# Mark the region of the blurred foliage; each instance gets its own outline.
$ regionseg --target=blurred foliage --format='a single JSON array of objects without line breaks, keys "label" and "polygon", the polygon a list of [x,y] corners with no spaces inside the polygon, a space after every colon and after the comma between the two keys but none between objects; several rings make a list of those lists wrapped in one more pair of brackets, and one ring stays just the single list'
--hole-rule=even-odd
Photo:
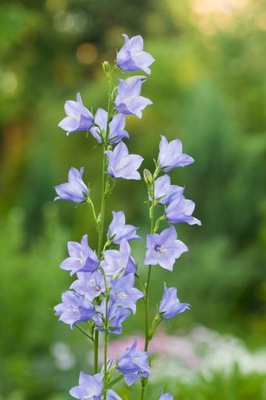
[{"label": "blurred foliage", "polygon": [[[158,150],[159,134],[182,139],[185,152],[195,157],[195,164],[172,173],[173,183],[186,186],[185,195],[196,202],[195,215],[204,222],[202,228],[178,227],[179,238],[189,245],[190,251],[179,260],[172,275],[155,267],[153,283],[158,294],[162,291],[161,281],[176,282],[181,300],[192,304],[191,310],[172,322],[169,330],[198,323],[223,331],[229,330],[244,337],[253,347],[263,342],[266,331],[265,315],[266,291],[266,192],[265,188],[266,112],[266,18],[264,0],[219,2],[194,0],[177,1],[141,0],[89,0],[7,0],[0,3],[0,172],[0,235],[1,283],[0,298],[5,317],[1,321],[1,395],[8,400],[60,400],[72,381],[75,385],[73,370],[61,371],[56,367],[50,346],[57,341],[70,342],[79,356],[84,343],[75,331],[70,335],[69,328],[58,323],[49,309],[59,302],[61,293],[69,286],[69,277],[56,266],[65,258],[67,240],[78,240],[87,231],[93,245],[94,233],[90,217],[82,206],[75,209],[71,203],[51,204],[54,196],[53,186],[65,181],[70,166],[85,167],[84,179],[90,182],[94,199],[98,200],[99,149],[95,149],[92,138],[88,138],[85,147],[83,134],[66,135],[56,127],[64,115],[63,105],[66,99],[74,99],[77,92],[81,92],[85,104],[94,110],[99,106],[105,107],[106,86],[101,69],[101,62],[115,60],[115,50],[123,44],[122,33],[130,35],[143,34],[146,48],[155,58],[150,79],[144,85],[143,94],[155,103],[146,110],[141,121],[129,117],[127,127],[131,136],[130,151],[145,156],[143,167],[152,169]],[[217,398],[218,392],[221,399],[262,399],[262,383],[259,377],[253,376],[243,378],[237,375],[225,381],[219,376],[208,384],[203,381],[190,385],[178,385],[179,398],[200,399]],[[125,210],[128,221],[141,227],[141,234],[146,235],[145,185],[141,182],[119,182],[108,210]],[[139,314],[126,325],[125,329],[139,328],[142,322]],[[137,260],[144,254],[143,244],[134,244]],[[153,297],[154,310],[158,299]]]}]

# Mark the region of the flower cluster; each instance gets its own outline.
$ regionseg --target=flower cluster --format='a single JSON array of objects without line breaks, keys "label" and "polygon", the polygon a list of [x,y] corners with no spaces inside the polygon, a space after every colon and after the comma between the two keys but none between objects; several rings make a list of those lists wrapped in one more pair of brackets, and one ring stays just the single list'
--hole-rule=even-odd
[{"label": "flower cluster", "polygon": [[[118,178],[130,180],[141,180],[139,169],[144,159],[139,155],[130,153],[123,139],[128,139],[129,135],[125,128],[127,114],[133,114],[140,118],[145,107],[152,104],[151,100],[142,96],[141,91],[147,76],[135,76],[129,75],[124,79],[118,79],[117,84],[112,88],[113,70],[118,68],[127,73],[142,71],[147,74],[151,73],[150,66],[154,61],[153,57],[143,50],[143,40],[140,35],[130,39],[124,34],[125,44],[117,54],[114,69],[105,61],[103,68],[109,85],[108,110],[99,108],[94,114],[83,105],[81,94],[77,94],[76,102],[68,100],[65,104],[66,117],[58,124],[68,135],[74,132],[84,131],[90,134],[103,149],[102,198],[100,209],[96,210],[89,188],[83,181],[84,166],[79,169],[71,167],[68,174],[68,182],[55,187],[57,195],[56,200],[66,200],[78,204],[84,202],[90,207],[95,224],[98,241],[97,250],[92,248],[87,234],[83,235],[80,242],[69,241],[67,245],[68,256],[59,266],[75,278],[68,290],[62,294],[62,302],[54,307],[55,314],[63,322],[69,325],[71,329],[76,326],[90,339],[94,347],[94,376],[80,372],[79,385],[70,390],[71,396],[78,399],[107,400],[118,400],[122,398],[111,388],[117,379],[112,379],[113,374],[121,374],[128,386],[141,381],[143,399],[150,371],[148,346],[160,322],[173,317],[189,308],[189,304],[180,302],[177,296],[177,289],[173,287],[167,288],[166,282],[157,313],[150,325],[149,306],[150,278],[153,267],[157,265],[172,272],[176,260],[189,249],[178,237],[174,224],[185,222],[189,224],[201,224],[199,220],[192,216],[195,206],[193,202],[185,198],[183,187],[172,184],[168,172],[176,168],[188,165],[194,161],[192,157],[183,153],[181,141],[176,139],[168,142],[165,136],[161,136],[158,156],[153,173],[144,169],[144,178],[147,188],[150,224],[150,231],[146,237],[146,253],[144,263],[148,271],[145,283],[140,279],[138,284],[139,288],[135,287],[139,273],[136,262],[132,256],[130,241],[141,239],[137,232],[138,228],[126,223],[126,217],[123,211],[113,211],[109,226],[105,228],[105,215],[106,203]],[[142,298],[145,304],[145,345],[143,350],[139,349],[137,340],[114,361],[108,360],[108,342],[110,334],[121,335],[124,321],[129,315],[136,313],[136,302]],[[98,365],[99,335],[103,335],[104,351],[104,360],[101,372]],[[174,397],[169,393],[162,393],[159,400],[170,400]],[[162,210],[159,218],[155,219],[155,211]],[[160,229],[161,223],[166,225]]]}]

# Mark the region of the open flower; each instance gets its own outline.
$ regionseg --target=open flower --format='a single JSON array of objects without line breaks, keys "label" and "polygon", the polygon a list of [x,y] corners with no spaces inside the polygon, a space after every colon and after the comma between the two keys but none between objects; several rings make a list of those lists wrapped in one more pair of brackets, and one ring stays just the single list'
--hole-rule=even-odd
[{"label": "open flower", "polygon": [[175,228],[171,226],[158,234],[148,234],[146,243],[147,249],[145,261],[145,265],[155,265],[159,264],[161,267],[172,271],[176,259],[180,257],[183,252],[188,251],[187,246],[181,241],[177,239],[177,234]]},{"label": "open flower", "polygon": [[162,299],[159,308],[159,314],[160,312],[162,318],[165,319],[171,318],[175,316],[180,313],[181,313],[190,308],[190,305],[187,303],[180,303],[179,299],[177,297],[177,290],[175,287],[167,288],[165,282],[164,284],[164,291]]},{"label": "open flower", "polygon": [[102,395],[102,389],[103,373],[99,373],[92,376],[86,374],[82,372],[80,372],[79,381],[79,386],[72,388],[69,392],[71,396],[81,400],[87,399],[90,400],[100,400]]},{"label": "open flower", "polygon": [[103,108],[99,108],[95,115],[94,125],[91,127],[90,131],[94,138],[100,143],[102,143],[102,138],[106,138],[106,130],[108,125],[109,130],[108,137],[108,143],[113,144],[120,142],[124,138],[128,138],[129,136],[128,131],[124,130],[125,126],[125,115],[119,113],[114,115],[111,121],[107,124],[108,113]]},{"label": "open flower", "polygon": [[108,237],[110,241],[111,239],[113,244],[120,244],[122,240],[122,239],[126,239],[128,241],[136,239],[141,239],[139,238],[141,237],[136,234],[137,229],[134,225],[125,224],[125,215],[123,211],[113,212],[115,211],[112,212],[113,218],[109,226],[108,233]]},{"label": "open flower", "polygon": [[97,267],[99,263],[98,257],[97,257],[96,253],[92,250],[88,244],[88,235],[84,235],[82,238],[80,244],[79,242],[69,241],[67,245],[68,249],[69,256],[60,264],[60,268],[70,271],[70,275],[79,272],[93,272]]},{"label": "open flower", "polygon": [[141,91],[142,84],[147,78],[139,76],[135,76],[124,80],[120,79],[119,80],[118,90],[116,98],[114,103],[117,111],[123,114],[135,114],[138,118],[142,118],[142,110],[148,105],[152,104],[151,100],[140,95]]},{"label": "open flower", "polygon": [[179,167],[183,167],[194,162],[194,159],[188,155],[182,153],[182,142],[177,139],[173,140],[168,143],[167,139],[161,135],[161,140],[159,146],[159,155],[158,159],[159,165],[164,172],[168,172],[174,168]]},{"label": "open flower", "polygon": [[106,299],[103,299],[100,305],[96,306],[94,315],[92,317],[95,323],[95,329],[100,331],[104,331],[107,323],[108,332],[115,334],[122,334],[122,322],[130,315],[130,311],[126,308],[120,307],[117,304],[110,301],[108,303],[107,318],[106,322]]},{"label": "open flower", "polygon": [[108,165],[108,174],[115,178],[122,178],[130,180],[140,180],[141,176],[137,170],[140,166],[144,158],[135,154],[129,154],[127,147],[122,141],[112,150],[108,150],[105,152],[107,155],[109,160]]},{"label": "open flower", "polygon": [[119,250],[112,249],[110,250],[105,250],[103,254],[104,254],[104,258],[101,263],[103,269],[106,276],[115,279],[119,277],[133,273],[134,274],[136,272],[137,266],[131,254],[131,249],[129,244],[125,237],[120,242]]},{"label": "open flower", "polygon": [[191,200],[185,198],[182,193],[177,194],[167,207],[165,211],[165,213],[167,220],[171,223],[180,223],[184,222],[189,224],[190,225],[195,225],[193,224],[201,225],[201,221],[196,218],[192,216],[192,214],[195,208],[195,203]]},{"label": "open flower", "polygon": [[88,300],[76,293],[71,291],[67,291],[62,294],[62,303],[61,303],[54,307],[55,315],[59,316],[59,320],[65,323],[70,325],[71,329],[72,329],[74,325],[80,322],[86,321],[90,320],[94,313],[94,307]]},{"label": "open flower", "polygon": [[112,288],[110,294],[110,300],[117,305],[130,310],[134,313],[136,312],[136,301],[144,296],[143,292],[134,287],[134,274],[132,273],[118,279],[113,280],[111,283]]},{"label": "open flower", "polygon": [[120,50],[117,55],[116,62],[117,66],[123,70],[128,72],[133,71],[142,70],[148,74],[152,73],[151,72],[149,66],[154,62],[154,58],[148,53],[143,50],[143,39],[140,35],[134,36],[130,40],[126,34],[122,34],[125,40],[124,46]]},{"label": "open flower", "polygon": [[148,352],[142,351],[136,349],[137,345],[137,340],[135,340],[132,346],[125,351],[122,356],[118,359],[117,364],[118,369],[124,376],[126,382],[128,386],[132,385],[135,382],[139,380],[143,377],[148,377],[150,374],[150,368],[148,362]]},{"label": "open flower", "polygon": [[68,183],[64,183],[54,187],[58,195],[54,200],[67,200],[76,203],[80,203],[85,201],[86,197],[89,193],[89,189],[82,180],[82,177],[84,170],[83,166],[79,172],[75,167],[71,167],[68,174]]},{"label": "open flower", "polygon": [[154,197],[159,203],[164,204],[169,204],[173,198],[175,196],[180,193],[182,194],[184,190],[184,188],[176,185],[171,185],[170,178],[168,175],[163,175],[156,179],[154,183]]},{"label": "open flower", "polygon": [[93,123],[93,117],[87,108],[83,105],[80,93],[78,93],[76,98],[77,102],[70,100],[66,101],[65,106],[65,111],[67,116],[57,125],[67,132],[67,136],[68,135],[73,132],[78,131],[85,131],[90,129]]},{"label": "open flower", "polygon": [[173,395],[169,393],[162,393],[159,399],[160,400],[173,400]]}]

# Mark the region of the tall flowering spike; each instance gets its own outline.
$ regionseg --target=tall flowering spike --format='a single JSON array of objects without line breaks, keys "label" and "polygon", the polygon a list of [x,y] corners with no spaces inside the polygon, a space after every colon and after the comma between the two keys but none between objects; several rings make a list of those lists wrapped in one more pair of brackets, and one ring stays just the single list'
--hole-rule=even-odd
[{"label": "tall flowering spike", "polygon": [[137,345],[137,340],[135,340],[132,346],[126,350],[122,356],[118,359],[117,364],[118,369],[124,376],[127,385],[130,386],[135,382],[150,375],[150,368],[148,362],[148,352],[142,351],[136,349]]},{"label": "tall flowering spike", "polygon": [[94,307],[88,300],[76,293],[71,291],[67,291],[62,294],[62,303],[61,303],[54,307],[55,315],[59,316],[59,320],[65,323],[70,325],[71,329],[72,329],[74,325],[80,322],[86,321],[90,320],[94,313]]},{"label": "tall flowering spike", "polygon": [[156,179],[154,185],[154,197],[159,203],[164,204],[169,204],[174,197],[175,196],[179,194],[183,194],[184,188],[176,185],[171,185],[170,178],[168,175],[163,175]]},{"label": "tall flowering spike", "polygon": [[115,211],[112,212],[113,218],[109,226],[108,233],[108,237],[110,241],[111,239],[113,244],[120,244],[123,239],[125,239],[128,241],[136,239],[140,239],[140,236],[137,235],[136,232],[138,228],[132,225],[125,224],[125,215],[123,211],[113,212]]},{"label": "tall flowering spike", "polygon": [[117,55],[116,62],[117,66],[123,70],[129,72],[133,71],[142,70],[148,74],[152,73],[149,67],[155,60],[149,53],[143,51],[143,39],[140,35],[132,37],[130,40],[127,35],[123,34],[125,40],[125,44],[120,50]]},{"label": "tall flowering spike", "polygon": [[172,271],[176,259],[180,257],[182,253],[188,251],[187,246],[181,241],[177,239],[177,234],[175,228],[171,226],[158,234],[148,234],[147,237],[147,244],[146,242],[147,249],[145,261],[145,265],[159,265],[163,268]]},{"label": "tall flowering spike", "polygon": [[99,264],[98,258],[96,254],[90,247],[88,244],[88,235],[84,235],[81,240],[81,243],[76,242],[72,241],[69,241],[67,246],[68,248],[69,257],[67,258],[60,264],[60,268],[70,271],[70,275],[79,272],[91,272],[95,271]]},{"label": "tall flowering spike", "polygon": [[79,386],[72,388],[69,392],[72,397],[82,400],[88,399],[89,400],[101,400],[102,393],[102,389],[103,373],[99,373],[93,376],[80,372],[79,381]]},{"label": "tall flowering spike", "polygon": [[159,314],[160,312],[162,318],[165,319],[171,318],[175,316],[180,313],[181,313],[190,308],[190,305],[187,303],[180,303],[179,299],[177,297],[177,290],[175,287],[167,288],[165,282],[164,284],[164,291],[162,299],[159,308]]},{"label": "tall flowering spike", "polygon": [[85,184],[82,179],[83,171],[84,173],[84,167],[80,168],[80,171],[73,167],[70,168],[68,175],[68,183],[64,183],[54,187],[58,196],[54,200],[67,200],[75,203],[79,203],[84,202],[86,198],[89,194],[89,189]]},{"label": "tall flowering spike", "polygon": [[140,166],[143,160],[141,156],[134,154],[129,154],[127,147],[122,141],[112,150],[108,150],[105,152],[107,155],[109,160],[108,165],[108,174],[115,178],[121,178],[129,180],[140,180],[141,176],[137,170]]},{"label": "tall flowering spike", "polygon": [[167,139],[161,135],[161,140],[159,146],[159,154],[158,161],[159,165],[164,172],[168,172],[173,169],[177,167],[183,167],[190,164],[194,162],[194,159],[188,155],[182,153],[182,142],[177,139],[173,140],[168,143]]},{"label": "tall flowering spike", "polygon": [[73,132],[80,131],[86,131],[90,129],[93,123],[93,117],[89,110],[83,105],[82,100],[80,93],[78,93],[76,98],[77,102],[70,100],[66,101],[65,106],[65,111],[67,116],[57,125],[66,131],[67,135]]},{"label": "tall flowering spike", "polygon": [[196,218],[192,216],[192,214],[195,208],[195,203],[189,199],[185,199],[185,197],[181,194],[179,194],[179,195],[175,197],[167,207],[165,211],[165,213],[167,220],[171,223],[180,223],[184,222],[189,224],[190,225],[195,225],[193,224],[201,225],[201,221]]},{"label": "tall flowering spike", "polygon": [[130,310],[135,314],[136,310],[136,301],[144,296],[143,292],[134,287],[134,273],[125,276],[121,278],[113,280],[111,283],[112,288],[110,293],[110,297],[111,301],[117,305]]},{"label": "tall flowering spike", "polygon": [[109,128],[108,143],[113,144],[118,143],[124,138],[128,138],[129,136],[128,132],[124,129],[125,127],[125,114],[115,114],[109,124],[107,122],[108,114],[103,108],[99,108],[95,115],[94,125],[91,127],[90,131],[93,136],[98,142],[98,143],[102,143],[102,138],[106,139],[106,131],[107,127]]},{"label": "tall flowering spike", "polygon": [[148,105],[152,104],[151,100],[140,95],[142,86],[142,84],[146,79],[145,77],[135,76],[129,78],[125,80],[119,79],[119,82],[117,94],[114,104],[117,111],[123,114],[135,114],[138,118],[142,118],[142,110]]}]

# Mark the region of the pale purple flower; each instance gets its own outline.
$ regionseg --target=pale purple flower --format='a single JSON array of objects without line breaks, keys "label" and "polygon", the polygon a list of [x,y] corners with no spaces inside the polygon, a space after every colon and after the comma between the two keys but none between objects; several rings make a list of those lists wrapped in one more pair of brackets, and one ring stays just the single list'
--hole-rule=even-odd
[{"label": "pale purple flower", "polygon": [[72,329],[74,325],[80,322],[86,321],[90,320],[94,313],[94,307],[88,300],[76,293],[71,291],[67,291],[62,294],[62,303],[61,303],[54,307],[55,315],[59,316],[59,320],[65,323],[70,325],[71,329]]},{"label": "pale purple flower", "polygon": [[160,400],[173,400],[173,395],[169,393],[162,393],[159,399]]},{"label": "pale purple flower", "polygon": [[79,242],[69,241],[67,245],[68,249],[69,256],[60,264],[60,268],[70,271],[70,275],[79,272],[93,272],[99,266],[99,261],[95,251],[92,250],[88,244],[88,235],[84,235],[82,238],[80,244]]},{"label": "pale purple flower", "polygon": [[83,166],[79,172],[75,167],[71,167],[68,174],[68,183],[64,183],[54,187],[58,195],[54,200],[67,200],[75,203],[79,203],[84,202],[89,193],[89,189],[82,180],[82,177],[84,170]]},{"label": "pale purple flower", "polygon": [[132,37],[130,40],[127,35],[123,34],[125,40],[125,44],[120,50],[117,55],[116,62],[117,66],[123,70],[128,72],[133,71],[142,70],[148,74],[152,73],[151,72],[149,66],[154,62],[154,58],[148,53],[143,50],[143,39],[140,35]]},{"label": "pale purple flower", "polygon": [[134,225],[125,224],[125,215],[123,211],[113,212],[115,211],[112,212],[113,218],[108,229],[108,236],[109,240],[111,240],[113,244],[120,244],[121,242],[124,238],[128,241],[136,239],[141,239],[139,238],[141,237],[136,234],[137,229]]},{"label": "pale purple flower", "polygon": [[127,146],[121,141],[113,150],[108,150],[105,152],[108,157],[108,173],[111,177],[118,178],[122,178],[130,180],[140,180],[141,176],[137,170],[140,166],[143,160],[141,156],[134,154],[129,154]]},{"label": "pale purple flower", "polygon": [[94,125],[91,127],[90,131],[99,144],[106,140],[106,133],[107,127],[109,128],[108,137],[108,143],[113,144],[120,142],[124,138],[128,138],[129,136],[128,131],[124,130],[125,126],[125,115],[119,113],[114,115],[111,121],[108,123],[107,119],[109,114],[103,109],[99,108],[95,115]]},{"label": "pale purple flower", "polygon": [[118,360],[117,363],[118,370],[123,374],[127,385],[129,386],[143,377],[148,377],[150,374],[150,368],[148,362],[148,352],[142,351],[136,349],[137,345],[137,340],[135,340],[132,346],[126,350]]},{"label": "pale purple flower", "polygon": [[177,233],[174,227],[170,226],[159,234],[148,234],[146,244],[147,249],[145,261],[145,265],[155,265],[159,264],[161,267],[172,271],[176,259],[180,257],[183,252],[188,251],[187,246],[181,241],[177,239]]},{"label": "pale purple flower", "polygon": [[178,194],[180,195],[175,196],[173,200],[171,202],[167,207],[165,211],[165,213],[167,220],[171,223],[180,223],[185,222],[189,224],[190,225],[195,225],[193,224],[201,225],[201,221],[196,218],[192,216],[192,214],[195,208],[195,204],[194,202],[190,200],[185,198],[182,194]]},{"label": "pale purple flower", "polygon": [[79,381],[79,386],[72,388],[69,392],[71,396],[81,400],[86,400],[84,399],[93,400],[101,400],[102,393],[102,389],[103,373],[99,373],[91,376],[86,374],[82,372],[80,372]]},{"label": "pale purple flower", "polygon": [[[118,307],[117,304],[113,303],[109,300],[108,305],[107,316],[107,320],[108,332],[115,334],[122,334],[122,322],[130,315],[130,311],[122,307]],[[95,323],[95,329],[101,331],[105,330],[106,310],[106,299],[104,299],[99,306],[96,306],[94,315],[92,317]]]},{"label": "pale purple flower", "polygon": [[65,106],[65,111],[67,116],[57,125],[67,132],[67,136],[68,135],[73,132],[78,131],[85,131],[90,129],[93,123],[93,117],[87,108],[83,105],[80,93],[78,93],[76,98],[77,102],[70,100],[66,101]]},{"label": "pale purple flower", "polygon": [[129,244],[125,237],[120,241],[120,246],[119,250],[112,249],[104,251],[104,259],[101,263],[101,265],[104,270],[105,275],[108,277],[112,277],[113,279],[136,272],[136,264],[134,260],[131,255],[131,249]]},{"label": "pale purple flower", "polygon": [[173,198],[175,196],[180,193],[182,194],[184,190],[184,188],[176,185],[171,185],[170,178],[168,175],[163,175],[155,180],[154,185],[154,197],[159,203],[164,204],[169,204]]},{"label": "pale purple flower", "polygon": [[165,319],[171,318],[175,316],[180,313],[181,313],[190,308],[190,305],[187,303],[180,303],[179,299],[177,297],[177,290],[175,287],[167,288],[165,282],[164,285],[164,291],[159,308],[159,314],[160,312],[162,318]]},{"label": "pale purple flower", "polygon": [[116,279],[111,282],[111,286],[112,288],[110,294],[110,300],[118,306],[131,310],[135,315],[136,309],[136,301],[144,296],[143,292],[134,287],[134,274],[132,273],[123,277]]},{"label": "pale purple flower", "polygon": [[98,269],[91,273],[83,272],[77,273],[78,279],[74,281],[70,287],[70,288],[74,290],[78,293],[84,296],[88,301],[92,302],[94,298],[98,297],[102,293],[106,290],[105,284],[105,280],[103,275],[99,269]]},{"label": "pale purple flower", "polygon": [[107,400],[122,400],[122,399],[114,390],[110,389],[108,390],[107,391]]},{"label": "pale purple flower", "polygon": [[194,162],[194,159],[188,155],[182,153],[182,142],[177,139],[173,140],[168,143],[167,139],[161,135],[161,140],[159,146],[159,154],[158,161],[159,165],[164,172],[168,172],[174,168],[179,167],[183,167],[190,164]]},{"label": "pale purple flower", "polygon": [[135,76],[129,78],[125,80],[119,79],[119,83],[118,88],[117,95],[114,103],[117,111],[123,114],[135,114],[138,118],[142,118],[142,110],[148,105],[152,104],[151,100],[140,95],[141,91],[142,84],[146,79],[145,77]]}]

